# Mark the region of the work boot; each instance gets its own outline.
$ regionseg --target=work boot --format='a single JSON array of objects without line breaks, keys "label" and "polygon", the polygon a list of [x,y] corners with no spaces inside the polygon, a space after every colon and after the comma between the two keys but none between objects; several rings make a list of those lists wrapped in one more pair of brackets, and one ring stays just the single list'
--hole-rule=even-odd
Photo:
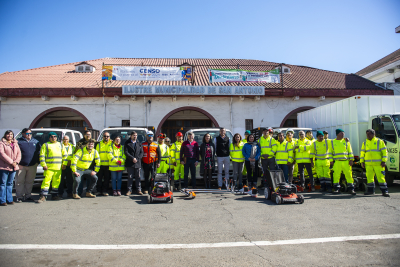
[{"label": "work boot", "polygon": [[96,196],[97,195],[93,195],[92,193],[89,192],[86,192],[86,197],[95,198]]},{"label": "work boot", "polygon": [[349,188],[348,191],[351,195],[356,195],[356,193],[354,189],[355,188]]},{"label": "work boot", "polygon": [[372,187],[367,187],[367,192],[364,192],[364,195],[375,195],[375,190],[374,189],[376,188]]},{"label": "work boot", "polygon": [[331,192],[334,194],[340,194],[340,190],[338,189],[334,190]]},{"label": "work boot", "polygon": [[148,194],[148,191],[146,190],[145,189],[144,194]]},{"label": "work boot", "polygon": [[81,197],[77,194],[72,194],[72,198],[75,199],[80,199]]},{"label": "work boot", "polygon": [[126,194],[126,196],[130,196],[132,193],[132,192],[128,190]]},{"label": "work boot", "polygon": [[119,190],[117,190],[117,195],[120,196],[121,196],[121,191]]},{"label": "work boot", "polygon": [[44,195],[40,195],[39,200],[38,199],[37,203],[42,203],[46,201],[46,197]]},{"label": "work boot", "polygon": [[138,195],[142,195],[144,194],[140,191],[138,191],[137,193]]},{"label": "work boot", "polygon": [[321,190],[320,188],[319,192],[326,192],[327,191],[327,187],[325,183],[323,184],[321,184]]},{"label": "work boot", "polygon": [[64,199],[59,196],[52,196],[52,200],[56,200],[54,201],[59,200],[60,200]]},{"label": "work boot", "polygon": [[384,192],[382,192],[382,196],[386,197],[390,197],[390,194],[386,191]]},{"label": "work boot", "polygon": [[103,192],[102,195],[104,196],[108,196],[110,195],[106,192]]}]

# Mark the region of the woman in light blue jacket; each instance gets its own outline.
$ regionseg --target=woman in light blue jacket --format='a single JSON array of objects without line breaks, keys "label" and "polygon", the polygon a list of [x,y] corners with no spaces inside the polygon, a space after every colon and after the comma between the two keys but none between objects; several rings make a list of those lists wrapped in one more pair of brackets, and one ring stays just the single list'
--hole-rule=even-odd
[{"label": "woman in light blue jacket", "polygon": [[261,148],[258,143],[259,142],[255,142],[255,136],[252,134],[250,134],[247,139],[247,143],[245,143],[242,149],[243,156],[245,157],[245,164],[247,171],[248,188],[256,187],[257,185],[258,174],[259,172],[258,162],[260,158],[261,154]]}]

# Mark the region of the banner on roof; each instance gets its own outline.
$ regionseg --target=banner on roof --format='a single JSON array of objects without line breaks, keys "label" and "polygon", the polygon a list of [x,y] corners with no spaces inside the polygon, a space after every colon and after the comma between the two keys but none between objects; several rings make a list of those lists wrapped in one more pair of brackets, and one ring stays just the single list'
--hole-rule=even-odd
[{"label": "banner on roof", "polygon": [[237,69],[209,69],[208,71],[210,83],[221,82],[261,82],[276,83],[280,83],[280,76],[279,69],[275,69],[268,71],[261,72],[257,71],[253,71]]},{"label": "banner on roof", "polygon": [[146,81],[190,81],[192,77],[192,67],[188,66],[176,67],[160,67],[138,66],[103,66],[102,73],[102,80],[123,80]]}]

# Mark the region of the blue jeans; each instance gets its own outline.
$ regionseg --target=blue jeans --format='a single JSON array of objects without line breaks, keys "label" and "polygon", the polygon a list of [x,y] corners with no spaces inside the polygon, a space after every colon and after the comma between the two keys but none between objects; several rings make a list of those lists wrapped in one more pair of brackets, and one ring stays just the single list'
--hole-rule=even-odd
[{"label": "blue jeans", "polygon": [[121,190],[122,178],[122,171],[111,171],[112,187],[113,190]]},{"label": "blue jeans", "polygon": [[187,158],[186,163],[185,165],[184,163],[184,188],[188,188],[188,181],[189,169],[191,173],[192,185],[194,188],[196,185],[196,169],[195,165],[196,159],[194,158]]},{"label": "blue jeans", "polygon": [[15,177],[16,171],[14,171],[0,170],[0,204],[13,202],[13,198],[12,193],[14,177]]},{"label": "blue jeans", "polygon": [[279,170],[280,168],[283,172],[286,182],[287,184],[289,181],[288,176],[289,170],[289,166],[286,164],[278,164]]}]

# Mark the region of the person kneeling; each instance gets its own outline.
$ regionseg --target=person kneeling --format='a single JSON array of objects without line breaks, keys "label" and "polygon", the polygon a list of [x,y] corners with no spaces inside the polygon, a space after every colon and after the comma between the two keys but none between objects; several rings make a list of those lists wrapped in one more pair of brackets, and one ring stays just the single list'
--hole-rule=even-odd
[{"label": "person kneeling", "polygon": [[[73,190],[73,199],[81,199],[77,192],[83,176],[89,176],[90,181],[90,185],[87,189],[86,193],[86,197],[92,197],[92,198],[96,197],[92,192],[95,186],[98,179],[95,172],[98,172],[100,167],[100,157],[98,153],[94,148],[94,140],[89,140],[86,147],[79,150],[74,154],[73,161],[71,165],[71,169],[74,175]],[[96,166],[94,171],[89,169],[91,164],[95,159]]]}]

